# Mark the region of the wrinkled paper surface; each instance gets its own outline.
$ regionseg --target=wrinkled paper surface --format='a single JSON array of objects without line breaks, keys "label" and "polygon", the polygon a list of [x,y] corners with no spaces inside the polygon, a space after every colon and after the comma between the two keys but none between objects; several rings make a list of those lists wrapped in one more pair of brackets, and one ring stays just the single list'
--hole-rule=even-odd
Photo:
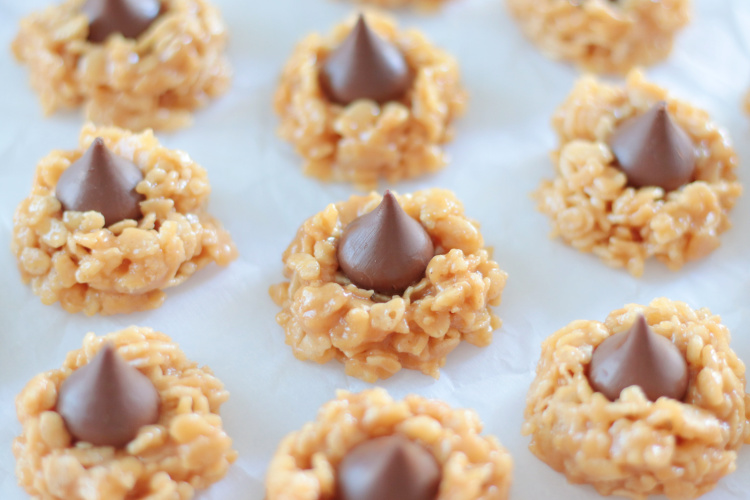
[{"label": "wrinkled paper surface", "polygon": [[[74,149],[83,120],[80,111],[60,113],[44,119],[35,94],[28,88],[28,72],[13,61],[9,47],[22,17],[46,5],[49,0],[0,0],[0,473],[0,499],[15,500],[29,498],[16,484],[11,441],[20,432],[13,401],[27,381],[40,372],[60,366],[67,351],[79,348],[85,332],[107,333],[135,324],[167,332],[195,360],[212,368],[232,393],[222,412],[224,424],[241,456],[225,479],[197,497],[203,500],[261,500],[264,472],[278,442],[289,432],[300,428],[338,388],[360,391],[371,385],[345,376],[340,363],[322,365],[295,360],[274,317],[277,309],[268,296],[268,287],[282,279],[281,255],[304,219],[358,191],[346,184],[324,184],[301,175],[299,156],[274,134],[278,123],[271,105],[277,78],[295,43],[311,31],[326,31],[355,9],[350,4],[320,0],[217,0],[232,31],[230,54],[236,73],[231,92],[198,114],[193,128],[159,136],[166,145],[184,150],[208,170],[213,189],[210,209],[233,234],[242,256],[227,269],[208,267],[172,291],[159,310],[124,316],[90,318],[64,312],[59,305],[44,306],[21,281],[9,249],[14,208],[29,192],[36,162],[53,149]],[[723,236],[720,250],[674,274],[655,261],[647,266],[645,277],[637,279],[548,238],[548,219],[537,212],[528,194],[553,171],[547,154],[556,144],[549,122],[552,111],[565,98],[578,74],[575,68],[543,58],[520,34],[500,0],[457,0],[436,14],[398,13],[402,26],[416,26],[458,58],[471,100],[467,115],[458,123],[456,139],[449,147],[453,162],[441,173],[394,186],[401,193],[435,186],[452,188],[464,202],[468,215],[480,221],[486,242],[495,248],[495,258],[510,275],[499,314],[504,321],[491,346],[481,349],[464,344],[451,354],[439,380],[407,370],[381,383],[397,398],[413,392],[479,411],[487,432],[496,435],[515,457],[513,499],[593,500],[600,497],[591,487],[571,485],[527,451],[528,439],[520,435],[525,399],[544,338],[575,319],[603,320],[611,310],[665,296],[719,313],[734,334],[733,347],[747,363],[750,357],[750,195],[743,196],[732,215],[735,227]],[[710,112],[715,121],[728,129],[743,161],[750,153],[750,119],[741,112],[741,100],[750,83],[750,3],[745,0],[696,0],[694,22],[679,36],[672,59],[647,71],[649,78]],[[722,480],[706,500],[744,499],[750,495],[750,447],[740,453],[737,472]],[[742,161],[739,176],[747,183],[750,170]]]}]

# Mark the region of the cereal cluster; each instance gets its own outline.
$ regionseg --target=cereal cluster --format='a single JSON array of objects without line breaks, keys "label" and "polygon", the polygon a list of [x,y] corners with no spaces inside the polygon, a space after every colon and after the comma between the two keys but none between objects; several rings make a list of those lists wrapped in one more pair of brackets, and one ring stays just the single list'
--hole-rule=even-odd
[{"label": "cereal cluster", "polygon": [[501,323],[488,306],[499,305],[507,276],[491,258],[476,223],[465,217],[462,205],[449,190],[432,189],[396,197],[407,214],[421,222],[435,244],[435,253],[422,280],[407,289],[402,296],[384,296],[355,287],[340,271],[337,259],[337,244],[344,228],[356,218],[374,209],[383,200],[380,195],[355,196],[344,202],[329,205],[325,210],[306,221],[283,256],[285,275],[290,281],[271,287],[272,298],[284,309],[276,317],[286,333],[286,341],[299,359],[325,363],[335,358],[344,363],[347,374],[370,382],[393,375],[402,368],[416,369],[437,378],[448,354],[464,339],[477,346],[486,346]]},{"label": "cereal cluster", "polygon": [[[730,332],[708,309],[694,310],[684,303],[661,298],[646,306],[632,304],[611,313],[605,321],[575,321],[544,341],[536,378],[529,389],[523,434],[532,435],[531,450],[555,470],[565,473],[570,482],[591,484],[603,495],[615,494],[643,500],[649,495],[664,494],[672,499],[695,498],[712,489],[720,478],[734,471],[738,448],[750,441],[749,398],[746,394],[745,366],[730,347]],[[639,313],[643,313],[648,323],[656,333],[670,339],[686,357],[690,376],[687,396],[683,402],[665,398],[650,402],[639,387],[633,386],[624,390],[620,398],[613,402],[591,388],[587,376],[587,369],[594,349],[608,337],[629,328]]]},{"label": "cereal cluster", "polygon": [[[641,72],[630,72],[625,87],[608,85],[592,77],[583,77],[552,118],[561,146],[551,155],[558,177],[543,182],[535,194],[539,209],[552,218],[553,235],[581,251],[592,252],[612,267],[624,267],[635,276],[643,275],[645,259],[655,257],[666,264],[669,269],[678,270],[687,262],[705,257],[720,245],[719,235],[731,226],[728,215],[743,191],[736,175],[738,158],[725,133],[712,122],[707,113],[685,102],[671,98],[664,89],[645,81]],[[626,175],[614,165],[614,156],[607,142],[618,124],[648,109],[658,101],[666,101],[671,115],[693,140],[696,151],[696,170],[693,182],[667,194],[659,187],[628,188]]]},{"label": "cereal cluster", "polygon": [[433,10],[443,5],[447,0],[353,0],[359,3],[368,4],[382,8],[396,9],[401,8],[414,7],[421,10]]},{"label": "cereal cluster", "polygon": [[649,65],[666,58],[671,51],[674,37],[690,20],[690,0],[630,0],[624,1],[598,0],[506,0],[509,10],[519,23],[522,30],[549,57],[571,61],[586,70],[601,73],[624,73],[637,66]]},{"label": "cereal cluster", "polygon": [[38,92],[44,112],[51,113],[60,108],[70,108],[85,104],[86,118],[100,125],[115,125],[132,130],[151,128],[169,130],[190,125],[192,111],[207,104],[209,100],[224,93],[229,88],[231,70],[224,52],[227,36],[226,28],[216,8],[208,0],[163,0],[163,13],[148,30],[135,40],[113,34],[102,45],[87,42],[89,30],[88,19],[80,9],[86,0],[68,0],[63,3],[32,14],[21,22],[21,29],[12,46],[16,59],[29,65],[32,87]]},{"label": "cereal cluster", "polygon": [[[87,500],[96,499],[119,500],[149,498],[189,500],[196,489],[202,489],[223,478],[238,454],[231,449],[232,441],[223,430],[219,409],[230,395],[210,370],[186,359],[184,353],[165,335],[147,328],[132,327],[100,338],[89,332],[84,340],[83,348],[69,353],[61,369],[46,372],[33,378],[16,399],[17,414],[23,428],[22,433],[13,443],[13,452],[17,460],[16,471],[20,485],[33,497],[42,500]],[[122,357],[148,377],[157,389],[161,402],[160,418],[157,424],[143,427],[137,436],[124,449],[73,442],[61,416],[55,409],[59,387],[72,372],[88,363],[96,354],[105,342],[113,343]]]},{"label": "cereal cluster", "polygon": [[382,106],[370,100],[358,100],[345,107],[329,101],[319,83],[320,63],[350,32],[354,23],[354,18],[336,27],[331,36],[310,35],[298,45],[284,70],[274,100],[275,109],[281,118],[279,134],[292,144],[305,161],[304,173],[326,180],[350,181],[363,188],[373,188],[381,177],[392,183],[439,170],[446,164],[446,155],[441,146],[452,139],[451,123],[465,110],[467,95],[460,83],[457,63],[453,58],[435,47],[417,30],[398,31],[394,22],[385,16],[369,13],[366,21],[376,33],[400,48],[415,75],[413,86],[402,101],[388,103]]},{"label": "cereal cluster", "polygon": [[287,436],[281,443],[269,467],[266,480],[268,500],[317,500],[334,498],[335,490],[336,467],[349,450],[365,440],[395,434],[401,434],[427,448],[433,455],[442,469],[442,480],[437,500],[461,499],[466,500],[506,500],[509,493],[513,463],[511,457],[495,438],[481,436],[482,425],[477,415],[472,410],[454,410],[444,403],[412,395],[401,401],[395,401],[382,389],[373,389],[357,394],[339,390],[336,398],[322,407],[315,422],[306,424],[302,429]]},{"label": "cereal cluster", "polygon": [[[96,128],[88,124],[82,131],[79,151],[54,151],[39,163],[33,183],[31,195],[21,202],[15,214],[12,249],[17,258],[23,280],[30,283],[35,293],[48,305],[59,301],[66,311],[108,315],[155,308],[161,305],[165,296],[162,289],[178,285],[210,262],[226,265],[236,258],[237,252],[229,235],[205,210],[210,190],[206,171],[182,152],[167,149],[160,145],[151,131],[136,134],[113,128]],[[143,217],[140,221],[126,220],[104,228],[104,217],[98,212],[63,212],[60,203],[55,197],[55,187],[62,172],[83,154],[97,137],[102,137],[109,149],[134,163],[142,170],[144,177],[136,189],[147,198],[140,204]]]}]

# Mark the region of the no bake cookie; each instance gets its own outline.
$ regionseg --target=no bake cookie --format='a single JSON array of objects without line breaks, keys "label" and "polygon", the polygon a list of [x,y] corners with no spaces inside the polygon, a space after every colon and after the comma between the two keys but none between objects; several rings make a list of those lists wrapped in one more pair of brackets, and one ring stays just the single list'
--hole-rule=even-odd
[{"label": "no bake cookie", "polygon": [[[499,305],[507,276],[492,259],[476,223],[465,216],[462,205],[450,191],[433,189],[401,196],[387,195],[353,196],[347,201],[331,205],[305,222],[283,255],[284,275],[290,280],[270,288],[271,297],[282,309],[275,319],[285,329],[286,339],[297,358],[325,363],[335,358],[344,363],[347,374],[370,382],[393,375],[402,368],[416,369],[437,378],[448,354],[464,339],[477,346],[487,346],[501,322],[489,307]],[[369,227],[360,233],[369,234],[369,240],[357,234],[364,223]]]},{"label": "no bake cookie", "polygon": [[359,500],[381,498],[408,498],[430,500],[444,500],[458,498],[469,500],[504,500],[508,498],[512,475],[512,458],[493,436],[480,436],[482,425],[477,415],[472,410],[454,410],[444,403],[412,395],[401,401],[394,401],[384,389],[373,389],[357,394],[339,391],[337,398],[321,408],[315,421],[288,435],[279,446],[266,474],[267,500]]},{"label": "no bake cookie", "polygon": [[507,0],[508,9],[516,19],[525,35],[541,49],[547,56],[572,62],[586,70],[599,73],[616,73],[623,74],[635,67],[653,64],[667,57],[671,51],[674,38],[678,31],[689,23],[691,12],[691,0]]},{"label": "no bake cookie", "polygon": [[678,270],[687,262],[705,257],[720,245],[719,235],[730,227],[729,214],[743,190],[736,176],[738,158],[725,132],[714,124],[706,112],[668,95],[667,91],[646,81],[641,72],[630,73],[624,87],[608,85],[592,77],[583,77],[554,115],[552,122],[559,139],[559,148],[551,154],[557,175],[556,179],[544,181],[534,195],[540,210],[552,219],[553,235],[583,252],[592,252],[612,267],[624,267],[635,276],[643,275],[645,260],[654,256],[673,270]]},{"label": "no bake cookie", "polygon": [[223,478],[237,454],[231,449],[232,441],[223,430],[219,409],[230,395],[209,369],[188,360],[178,346],[165,335],[147,328],[132,327],[100,338],[91,333],[84,338],[83,348],[69,353],[61,368],[36,375],[16,398],[16,409],[23,431],[13,444],[18,482],[33,497],[42,500],[131,500],[159,498],[190,500],[195,492]]},{"label": "no bake cookie", "polygon": [[21,202],[15,213],[12,246],[24,282],[30,282],[35,293],[48,305],[59,301],[68,312],[83,312],[88,315],[125,313],[159,307],[165,298],[163,289],[180,284],[198,270],[211,262],[227,265],[236,258],[237,252],[229,235],[205,210],[211,190],[205,170],[183,153],[162,147],[151,131],[135,134],[114,128],[98,128],[88,125],[81,130],[80,149],[72,151],[54,151],[38,164],[30,196]]},{"label": "no bake cookie", "polygon": [[745,367],[730,347],[730,332],[708,309],[694,310],[684,303],[661,298],[646,306],[632,304],[611,313],[604,322],[582,320],[573,322],[543,342],[536,378],[529,389],[523,433],[532,437],[530,449],[553,469],[564,473],[570,482],[591,484],[603,495],[615,494],[635,499],[661,494],[673,499],[696,498],[714,487],[720,478],[734,471],[738,449],[750,440],[749,401],[746,391]]},{"label": "no bake cookie", "polygon": [[353,0],[354,2],[362,4],[367,4],[382,8],[392,9],[407,8],[413,7],[420,10],[433,10],[438,8],[450,0]]},{"label": "no bake cookie", "polygon": [[452,121],[465,110],[467,94],[461,85],[457,62],[442,50],[436,48],[420,33],[414,30],[400,31],[391,19],[372,12],[338,25],[330,36],[310,35],[297,46],[283,72],[274,100],[275,109],[281,119],[279,135],[289,141],[304,159],[304,173],[326,180],[350,181],[364,188],[374,187],[381,177],[392,183],[438,170],[447,163],[442,145],[452,139]]},{"label": "no bake cookie", "polygon": [[21,28],[11,47],[18,61],[28,64],[31,76],[31,86],[38,92],[44,112],[50,114],[61,108],[75,108],[84,103],[86,118],[100,125],[115,125],[132,130],[155,129],[174,129],[191,124],[191,112],[228,90],[232,70],[224,53],[227,39],[226,28],[217,9],[206,0],[68,0],[63,3],[32,14],[21,21]]}]

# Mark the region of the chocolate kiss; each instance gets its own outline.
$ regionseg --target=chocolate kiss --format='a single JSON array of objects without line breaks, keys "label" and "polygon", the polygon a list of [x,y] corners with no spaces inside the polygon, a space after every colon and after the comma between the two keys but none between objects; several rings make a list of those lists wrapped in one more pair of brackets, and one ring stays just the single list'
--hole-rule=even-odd
[{"label": "chocolate kiss", "polygon": [[352,449],[343,459],[338,468],[337,479],[338,500],[432,500],[436,499],[441,479],[441,470],[432,454],[421,446],[399,435],[392,435],[366,441]]},{"label": "chocolate kiss", "polygon": [[401,207],[393,194],[387,190],[382,201],[374,210],[354,220],[345,228],[338,247],[338,259],[340,267],[353,284],[362,289],[371,290],[387,295],[399,295],[410,286],[424,277],[427,266],[434,255],[434,246],[429,235],[419,222],[408,215]]},{"label": "chocolate kiss", "polygon": [[141,171],[136,165],[125,159],[115,155],[108,149],[101,138],[97,138],[83,156],[67,168],[60,177],[56,187],[56,196],[65,211],[98,211],[105,217],[105,225],[109,226],[126,219],[139,220],[142,216],[139,204],[145,197],[135,191],[136,186],[143,178]]},{"label": "chocolate kiss", "polygon": [[649,111],[626,121],[615,130],[610,140],[610,145],[619,167],[627,176],[629,185],[638,188],[648,186],[658,186],[669,192],[691,182],[695,170],[696,156],[693,142],[686,132],[673,121],[667,109],[666,103],[662,101],[653,106]]},{"label": "chocolate kiss", "polygon": [[97,446],[123,447],[136,437],[141,427],[157,423],[159,416],[159,395],[149,378],[127,363],[116,351],[112,344],[104,345],[94,358],[86,365],[73,372],[63,383],[60,388],[57,403],[57,411],[63,418],[70,434],[77,440],[87,442]]},{"label": "chocolate kiss", "polygon": [[594,390],[603,394],[611,401],[618,399],[623,389],[635,385],[641,388],[649,400],[654,401],[661,397],[666,397],[681,401],[686,395],[688,383],[688,367],[684,356],[676,346],[668,339],[655,333],[648,325],[643,315],[639,316],[629,330],[612,335],[600,344],[593,353],[589,369],[589,382]]},{"label": "chocolate kiss", "polygon": [[89,35],[88,40],[94,43],[104,42],[112,33],[120,33],[126,38],[135,39],[148,29],[153,22],[160,14],[161,5],[160,0],[88,0],[81,9],[89,18]]},{"label": "chocolate kiss", "polygon": [[361,14],[356,24],[346,39],[325,60],[321,69],[320,82],[325,92],[331,101],[345,105],[360,99],[371,99],[381,104],[390,101],[400,100],[410,88],[413,79],[413,75],[402,53],[396,46],[382,38],[370,29]]}]

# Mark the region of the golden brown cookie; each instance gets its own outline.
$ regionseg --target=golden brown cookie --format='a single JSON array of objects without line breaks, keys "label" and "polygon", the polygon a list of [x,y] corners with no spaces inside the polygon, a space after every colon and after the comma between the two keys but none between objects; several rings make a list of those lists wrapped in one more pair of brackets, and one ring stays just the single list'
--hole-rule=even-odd
[{"label": "golden brown cookie", "polygon": [[[84,339],[83,348],[69,353],[61,369],[48,371],[33,378],[16,399],[17,414],[23,430],[13,443],[13,452],[17,460],[16,471],[19,483],[33,497],[42,500],[86,500],[94,498],[112,500],[164,498],[186,500],[192,498],[195,490],[203,489],[222,478],[238,455],[231,447],[232,441],[223,430],[219,409],[230,395],[209,369],[188,360],[178,346],[165,335],[147,328],[132,327],[99,338],[90,332]],[[98,446],[74,441],[66,427],[65,421],[56,408],[60,387],[70,375],[91,361],[106,342],[112,343],[123,358],[147,377],[157,389],[161,403],[157,424],[142,427],[135,438],[124,447]]]},{"label": "golden brown cookie", "polygon": [[[53,151],[38,164],[30,196],[21,202],[15,213],[12,249],[17,258],[22,277],[47,306],[58,301],[67,312],[83,312],[88,315],[126,313],[160,307],[165,297],[163,289],[180,284],[198,270],[212,262],[225,266],[237,257],[237,252],[229,234],[205,211],[211,189],[205,170],[180,151],[174,151],[161,146],[151,131],[137,134],[114,128],[96,128],[88,124],[81,130],[80,149],[72,151]],[[103,215],[94,211],[82,212],[64,211],[55,194],[56,185],[63,172],[80,157],[99,136],[114,153],[138,165],[144,178],[135,189],[146,199],[140,203],[141,220],[128,219],[106,227]]]},{"label": "golden brown cookie", "polygon": [[434,457],[440,468],[442,476],[439,487],[439,499],[492,500],[507,500],[512,478],[512,457],[493,436],[480,436],[482,425],[477,415],[471,410],[454,410],[444,403],[412,395],[401,401],[394,401],[384,389],[372,389],[355,394],[339,390],[336,399],[326,404],[321,408],[315,421],[288,435],[280,444],[270,464],[266,478],[267,500],[317,500],[334,498],[337,479],[337,469],[342,459],[356,446],[374,438],[391,435],[401,435],[427,449]]},{"label": "golden brown cookie", "polygon": [[208,0],[162,0],[162,13],[145,32],[134,39],[113,33],[102,43],[89,42],[89,19],[82,9],[86,0],[68,0],[63,3],[32,14],[21,21],[21,28],[11,47],[18,61],[29,64],[32,86],[39,94],[44,113],[50,114],[61,108],[72,108],[85,105],[86,118],[100,125],[114,125],[132,130],[151,128],[169,130],[190,125],[193,111],[226,91],[230,83],[231,69],[224,53],[227,36],[226,28],[217,9]]},{"label": "golden brown cookie", "polygon": [[304,159],[304,172],[324,180],[349,181],[363,188],[373,188],[381,178],[391,183],[440,170],[448,162],[442,146],[453,138],[452,123],[465,109],[467,96],[459,80],[458,65],[452,57],[434,46],[417,30],[400,31],[389,17],[368,12],[367,23],[376,34],[397,47],[404,57],[413,74],[413,81],[403,99],[380,104],[363,98],[345,105],[332,102],[323,90],[320,82],[321,66],[332,51],[350,34],[357,20],[353,17],[335,28],[329,36],[313,34],[304,39],[295,49],[283,72],[274,100],[275,109],[281,120],[279,135],[290,142]]},{"label": "golden brown cookie", "polygon": [[[720,245],[719,235],[730,227],[729,214],[743,190],[736,176],[738,158],[725,132],[714,124],[707,113],[686,102],[672,98],[666,90],[646,81],[641,72],[630,72],[625,86],[609,85],[587,75],[578,82],[570,95],[554,114],[552,122],[559,139],[559,148],[551,154],[557,177],[553,180],[545,180],[534,194],[539,210],[551,217],[553,234],[580,251],[594,253],[610,266],[626,268],[634,276],[642,276],[646,259],[654,256],[673,270],[678,270],[687,262],[705,257]],[[660,101],[665,101],[672,118],[694,142],[696,160],[693,181],[676,190],[666,192],[658,187],[629,188],[627,177],[617,166],[609,141],[615,129],[629,118],[644,112]]]},{"label": "golden brown cookie", "polygon": [[541,51],[551,58],[569,61],[588,71],[599,73],[626,73],[634,67],[650,65],[666,58],[670,54],[676,33],[689,23],[690,17],[690,0],[625,0],[621,1],[601,0],[507,0],[507,6],[527,37],[539,47]]},{"label": "golden brown cookie", "polygon": [[[664,494],[671,499],[695,498],[713,489],[719,479],[735,470],[737,453],[742,444],[750,441],[749,401],[746,391],[745,366],[730,347],[730,332],[708,309],[693,310],[687,304],[660,298],[645,306],[631,304],[612,312],[604,322],[582,320],[573,322],[547,339],[543,344],[536,378],[529,389],[523,433],[532,437],[530,450],[551,467],[565,474],[570,482],[592,484],[600,494],[643,499],[650,495]],[[594,350],[606,339],[629,328],[641,312],[653,331],[671,341],[685,357],[689,372],[687,395],[680,401],[663,396],[651,403],[639,386],[627,387],[614,402],[591,388],[587,373]]]},{"label": "golden brown cookie", "polygon": [[476,223],[464,215],[463,206],[450,191],[432,189],[396,197],[407,214],[420,222],[434,243],[434,254],[422,278],[400,295],[383,295],[354,286],[339,268],[337,249],[342,233],[352,221],[376,208],[382,201],[381,195],[355,196],[346,201],[331,205],[305,222],[283,256],[285,276],[290,280],[270,288],[271,297],[282,309],[275,319],[285,329],[286,339],[297,358],[325,363],[334,358],[344,363],[347,374],[370,382],[393,375],[402,368],[416,369],[437,378],[448,354],[463,340],[477,346],[488,346],[493,333],[502,323],[489,307],[499,305],[507,276],[492,259]]}]

